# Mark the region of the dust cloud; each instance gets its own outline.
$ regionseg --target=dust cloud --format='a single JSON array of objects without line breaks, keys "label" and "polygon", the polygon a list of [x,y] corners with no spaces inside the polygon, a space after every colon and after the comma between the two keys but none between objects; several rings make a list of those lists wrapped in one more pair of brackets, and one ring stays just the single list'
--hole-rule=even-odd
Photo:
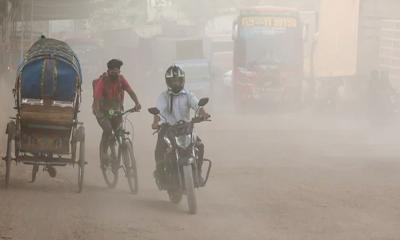
[{"label": "dust cloud", "polygon": [[[39,171],[37,182],[30,184],[31,166],[13,164],[10,187],[0,190],[0,238],[9,239],[278,239],[397,239],[399,235],[400,162],[399,143],[400,30],[399,2],[387,0],[233,0],[203,1],[185,0],[139,1],[119,0],[112,4],[101,1],[88,1],[79,8],[76,2],[34,0],[19,4],[9,0],[0,1],[0,10],[9,5],[7,15],[14,12],[13,23],[0,16],[3,31],[0,35],[17,41],[0,41],[2,67],[1,82],[1,129],[5,129],[9,116],[14,116],[12,90],[16,76],[18,57],[41,34],[67,42],[79,57],[83,76],[83,97],[78,118],[85,124],[87,168],[83,193],[76,194],[77,169],[70,166],[57,168],[58,176],[51,179],[45,171]],[[210,179],[206,186],[196,191],[199,208],[197,215],[189,217],[185,200],[178,204],[169,203],[166,192],[158,191],[153,176],[155,167],[154,152],[157,137],[151,128],[153,116],[146,110],[156,105],[156,98],[166,89],[165,71],[172,63],[181,66],[186,74],[185,87],[199,98],[207,97],[211,100],[205,108],[211,115],[211,121],[196,125],[196,130],[205,145],[205,156],[213,161]],[[141,112],[128,115],[132,124],[127,127],[133,139],[139,174],[139,195],[131,195],[122,172],[116,189],[107,189],[100,171],[99,146],[102,131],[92,111],[93,91],[92,82],[108,70],[106,64],[113,57],[124,62],[121,71],[138,96],[142,106]],[[125,109],[135,106],[133,101],[125,94]],[[4,164],[0,163],[0,183],[4,184]],[[7,136],[3,134],[0,148],[4,154]],[[6,23],[17,28],[4,31]],[[58,7],[66,7],[63,13],[56,11]]]}]

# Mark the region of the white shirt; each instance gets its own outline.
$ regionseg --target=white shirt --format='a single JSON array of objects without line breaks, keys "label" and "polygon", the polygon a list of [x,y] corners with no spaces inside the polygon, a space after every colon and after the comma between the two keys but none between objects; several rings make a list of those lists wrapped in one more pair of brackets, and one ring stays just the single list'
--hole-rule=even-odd
[{"label": "white shirt", "polygon": [[[195,112],[198,108],[198,103],[199,101],[197,97],[193,95],[189,90],[183,89],[177,95],[168,90],[164,92],[158,97],[157,102],[157,108],[159,109],[162,116],[161,121],[162,123],[166,122],[172,125],[176,124],[179,121],[183,120],[187,122],[191,121],[190,116],[190,109],[193,109]],[[172,99],[172,107],[171,104],[171,97]],[[163,119],[164,116],[167,119]]]}]

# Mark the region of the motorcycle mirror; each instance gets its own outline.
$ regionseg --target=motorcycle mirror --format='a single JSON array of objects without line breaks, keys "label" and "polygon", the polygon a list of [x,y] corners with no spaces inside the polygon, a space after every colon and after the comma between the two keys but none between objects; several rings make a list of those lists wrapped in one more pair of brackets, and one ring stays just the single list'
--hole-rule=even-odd
[{"label": "motorcycle mirror", "polygon": [[201,107],[205,106],[209,101],[209,98],[201,98],[199,101],[198,106]]},{"label": "motorcycle mirror", "polygon": [[156,115],[160,114],[159,108],[158,110],[156,107],[153,107],[148,109],[149,113],[154,114],[152,115]]}]

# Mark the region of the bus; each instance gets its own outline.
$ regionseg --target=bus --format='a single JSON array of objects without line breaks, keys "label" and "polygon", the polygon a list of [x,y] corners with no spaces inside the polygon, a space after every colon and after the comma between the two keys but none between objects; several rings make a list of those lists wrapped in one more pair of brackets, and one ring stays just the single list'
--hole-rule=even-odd
[{"label": "bus", "polygon": [[285,103],[295,103],[301,101],[302,83],[304,74],[303,39],[303,28],[300,19],[300,12],[294,9],[265,6],[261,7],[254,7],[242,9],[233,26],[233,38],[234,44],[232,80],[235,108],[240,109],[245,108],[258,102],[263,104],[268,103],[276,104]]}]

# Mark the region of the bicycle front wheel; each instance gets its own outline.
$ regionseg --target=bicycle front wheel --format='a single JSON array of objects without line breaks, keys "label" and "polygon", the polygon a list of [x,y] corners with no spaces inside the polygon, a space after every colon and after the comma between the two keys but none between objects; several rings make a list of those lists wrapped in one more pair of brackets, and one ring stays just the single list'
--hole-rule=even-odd
[{"label": "bicycle front wheel", "polygon": [[[100,144],[100,152],[101,168],[104,179],[106,183],[109,188],[115,188],[117,184],[118,180],[118,169],[115,168],[116,162],[118,162],[118,159],[114,159],[116,158],[115,147],[113,146],[107,146],[107,149],[103,151],[101,149],[102,149],[102,145]],[[119,156],[116,157],[119,158]]]},{"label": "bicycle front wheel", "polygon": [[124,166],[125,166],[125,175],[126,175],[129,187],[132,194],[137,194],[139,189],[138,182],[137,166],[135,157],[133,149],[133,145],[131,141],[127,141],[122,154]]}]

